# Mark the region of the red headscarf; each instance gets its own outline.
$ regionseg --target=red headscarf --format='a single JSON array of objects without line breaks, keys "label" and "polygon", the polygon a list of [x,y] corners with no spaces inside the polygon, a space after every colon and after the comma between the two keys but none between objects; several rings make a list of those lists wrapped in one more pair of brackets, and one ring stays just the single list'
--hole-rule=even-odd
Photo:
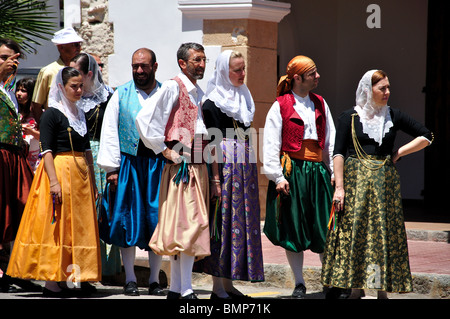
[{"label": "red headscarf", "polygon": [[292,89],[292,80],[295,74],[302,75],[307,72],[315,68],[316,66],[313,60],[308,57],[302,55],[298,55],[291,60],[288,64],[286,71],[287,74],[281,77],[278,84],[277,89],[277,96],[281,96],[288,92]]}]

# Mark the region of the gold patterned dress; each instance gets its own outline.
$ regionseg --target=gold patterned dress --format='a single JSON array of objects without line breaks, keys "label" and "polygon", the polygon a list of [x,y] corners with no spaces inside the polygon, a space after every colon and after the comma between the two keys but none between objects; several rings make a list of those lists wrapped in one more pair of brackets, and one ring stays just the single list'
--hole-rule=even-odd
[{"label": "gold patterned dress", "polygon": [[330,226],[325,247],[321,280],[324,285],[342,288],[377,289],[389,292],[411,292],[413,288],[410,269],[406,233],[404,223],[399,174],[391,159],[396,133],[401,130],[415,137],[422,136],[431,140],[431,132],[422,125],[397,109],[390,109],[393,127],[385,134],[381,146],[364,133],[358,115],[353,109],[345,112],[339,117],[334,154],[348,154],[344,167],[345,206],[343,211],[336,212],[335,223]]}]

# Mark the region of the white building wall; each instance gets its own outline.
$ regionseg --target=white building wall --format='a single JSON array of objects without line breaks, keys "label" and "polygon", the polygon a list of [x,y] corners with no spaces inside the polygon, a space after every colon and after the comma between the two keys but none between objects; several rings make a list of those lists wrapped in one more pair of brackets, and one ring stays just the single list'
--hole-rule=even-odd
[{"label": "white building wall", "polygon": [[[109,0],[109,19],[114,25],[114,54],[110,55],[108,60],[109,66],[109,86],[116,87],[132,79],[131,60],[132,53],[138,48],[147,47],[154,51],[159,65],[156,75],[157,80],[161,82],[174,77],[180,71],[177,62],[176,53],[180,45],[185,42],[193,42],[202,43],[203,31],[203,21],[199,19],[190,19],[182,16],[182,12],[178,8],[178,0],[132,0],[128,1],[118,0]],[[220,52],[220,47],[206,48],[206,54],[210,61],[203,80],[198,82],[202,89],[206,90],[206,83],[213,69],[215,59]]]}]

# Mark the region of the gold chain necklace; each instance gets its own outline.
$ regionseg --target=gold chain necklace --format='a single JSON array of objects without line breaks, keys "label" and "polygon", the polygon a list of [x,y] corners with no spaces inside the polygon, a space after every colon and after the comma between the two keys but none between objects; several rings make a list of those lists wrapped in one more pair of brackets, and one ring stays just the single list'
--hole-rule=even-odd
[{"label": "gold chain necklace", "polygon": [[357,138],[354,122],[354,118],[359,115],[357,113],[353,113],[355,114],[352,114],[352,125],[351,123],[352,137],[353,143],[355,150],[357,156],[361,163],[368,169],[374,171],[378,170],[385,165],[388,159],[387,156],[382,163],[378,164],[374,163],[372,159],[370,157],[364,150],[360,144]]},{"label": "gold chain necklace", "polygon": [[87,175],[88,171],[89,171],[89,167],[85,170],[82,168],[81,168],[76,159],[76,158],[73,146],[71,135],[72,128],[69,126],[68,128],[67,126],[67,131],[68,131],[71,148],[74,161],[78,169],[83,175]]},{"label": "gold chain necklace", "polygon": [[244,129],[240,127],[239,126],[235,119],[233,117],[233,124],[236,135],[238,138],[238,139],[246,141],[249,139],[249,135],[245,133]]}]

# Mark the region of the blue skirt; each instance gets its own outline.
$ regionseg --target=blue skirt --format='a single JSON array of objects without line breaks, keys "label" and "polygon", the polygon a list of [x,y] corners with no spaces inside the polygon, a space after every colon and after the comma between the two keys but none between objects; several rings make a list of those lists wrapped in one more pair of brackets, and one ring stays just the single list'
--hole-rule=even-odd
[{"label": "blue skirt", "polygon": [[100,238],[107,243],[116,245],[120,247],[128,247],[137,246],[142,249],[149,249],[148,244],[158,222],[159,186],[162,172],[165,164],[165,160],[162,156],[148,157],[133,156],[123,153],[121,155],[121,164],[118,179],[118,184],[115,192],[111,192],[108,183],[103,194],[101,214],[99,222],[99,226]]}]

